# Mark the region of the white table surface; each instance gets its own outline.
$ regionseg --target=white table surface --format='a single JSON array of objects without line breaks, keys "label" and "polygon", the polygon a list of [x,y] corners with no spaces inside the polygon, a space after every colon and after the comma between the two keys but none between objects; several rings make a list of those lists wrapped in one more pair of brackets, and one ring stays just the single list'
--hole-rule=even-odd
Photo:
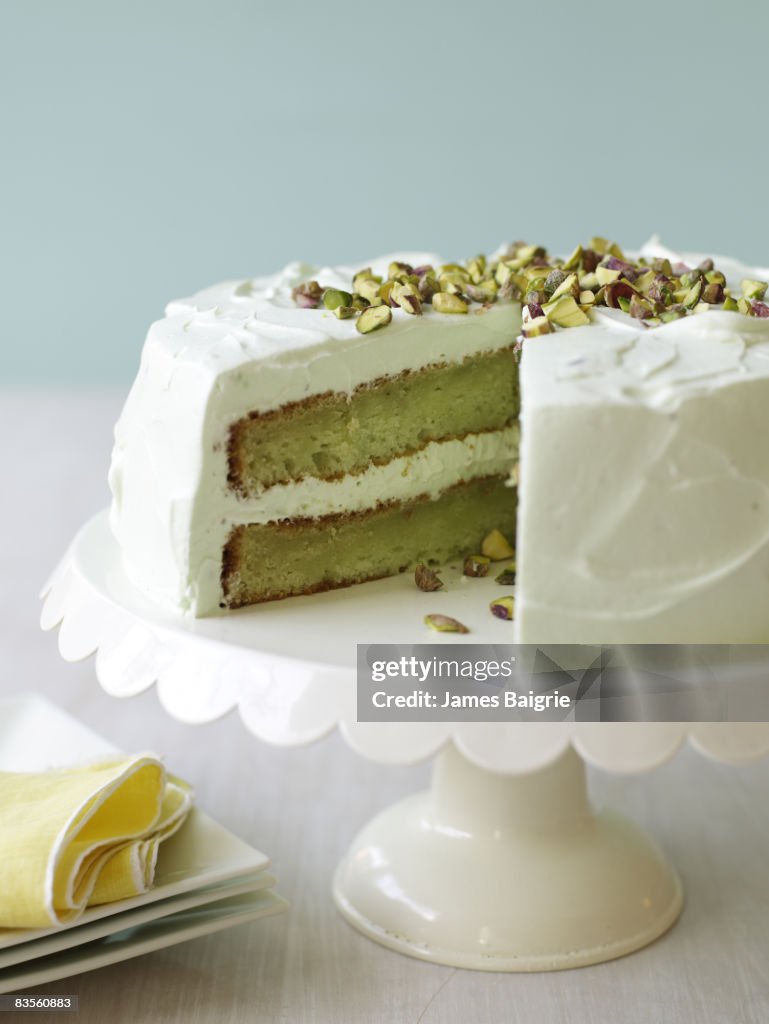
[{"label": "white table surface", "polygon": [[[711,763],[687,749],[668,765],[648,775],[625,777],[591,773],[594,799],[623,811],[654,832],[683,875],[687,904],[680,922],[666,937],[641,952],[609,964],[554,974],[524,975],[481,974],[420,963],[378,947],[349,928],[335,911],[330,895],[331,873],[354,833],[376,810],[424,785],[428,767],[385,767],[359,759],[336,735],[307,748],[275,749],[255,741],[232,715],[209,725],[190,727],[175,722],[160,708],[154,691],[121,702],[106,696],[96,682],[92,660],[72,665],[60,660],[54,635],[40,632],[38,589],[80,524],[107,501],[106,477],[112,426],[123,396],[115,393],[0,392],[0,432],[4,481],[0,517],[0,696],[28,690],[41,692],[125,749],[152,748],[166,756],[172,769],[194,782],[200,806],[272,857],[281,892],[293,903],[290,913],[41,988],[48,994],[78,993],[81,1024],[153,1022],[376,1022],[556,1024],[763,1024],[769,1023],[769,760],[737,768]],[[25,1014],[30,1024],[43,1014]]]}]

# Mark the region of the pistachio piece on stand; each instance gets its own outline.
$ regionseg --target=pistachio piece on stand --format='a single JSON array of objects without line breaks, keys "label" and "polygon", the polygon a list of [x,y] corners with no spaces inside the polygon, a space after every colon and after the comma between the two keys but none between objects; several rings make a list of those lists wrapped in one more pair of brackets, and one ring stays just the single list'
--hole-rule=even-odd
[{"label": "pistachio piece on stand", "polygon": [[421,562],[415,566],[414,579],[417,586],[420,590],[427,592],[433,592],[442,588],[444,584],[436,572]]},{"label": "pistachio piece on stand", "polygon": [[513,548],[505,536],[498,529],[494,529],[487,534],[482,541],[481,550],[482,554],[494,561],[499,561],[513,557],[515,553]]},{"label": "pistachio piece on stand", "polygon": [[489,607],[493,615],[501,619],[509,621],[513,619],[514,615],[514,598],[511,594],[496,598],[490,603]]},{"label": "pistachio piece on stand", "polygon": [[464,557],[463,568],[463,575],[470,577],[485,577],[488,573],[491,559],[487,556],[479,554],[471,554]]},{"label": "pistachio piece on stand", "polygon": [[468,628],[456,619],[446,615],[433,613],[425,616],[423,621],[425,625],[439,632],[457,633],[466,634],[470,632]]},{"label": "pistachio piece on stand", "polygon": [[516,580],[516,563],[514,562],[505,567],[495,578],[496,583],[502,586],[511,586],[515,584]]}]

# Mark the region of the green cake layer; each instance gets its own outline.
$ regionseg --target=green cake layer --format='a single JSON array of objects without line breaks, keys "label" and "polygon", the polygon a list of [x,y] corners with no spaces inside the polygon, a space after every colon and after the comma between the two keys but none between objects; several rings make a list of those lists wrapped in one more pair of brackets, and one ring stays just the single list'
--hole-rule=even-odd
[{"label": "green cake layer", "polygon": [[222,581],[226,607],[234,608],[259,602],[331,589],[399,573],[419,562],[436,564],[479,551],[482,538],[494,528],[501,530],[511,541],[515,531],[515,491],[498,478],[485,478],[445,490],[438,500],[420,499],[405,504],[392,503],[364,512],[235,527],[224,550]]},{"label": "green cake layer", "polygon": [[253,414],[233,424],[229,442],[229,483],[244,496],[252,496],[265,487],[310,476],[330,480],[346,474],[353,474],[424,447],[428,443],[502,428],[518,418],[518,376],[512,348],[471,357],[460,364],[432,366],[421,372],[409,372],[359,388],[350,396],[328,392],[265,414]]}]

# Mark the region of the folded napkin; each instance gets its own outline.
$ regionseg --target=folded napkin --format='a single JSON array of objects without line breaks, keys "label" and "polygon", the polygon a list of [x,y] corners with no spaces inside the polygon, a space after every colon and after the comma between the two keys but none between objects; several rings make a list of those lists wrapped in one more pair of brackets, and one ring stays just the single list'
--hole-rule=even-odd
[{"label": "folded napkin", "polygon": [[80,768],[34,773],[0,772],[0,928],[47,927],[73,922],[87,907],[145,893],[153,884],[159,844],[181,826],[193,802],[190,788],[180,780],[168,775],[162,763],[150,754],[139,755]]}]

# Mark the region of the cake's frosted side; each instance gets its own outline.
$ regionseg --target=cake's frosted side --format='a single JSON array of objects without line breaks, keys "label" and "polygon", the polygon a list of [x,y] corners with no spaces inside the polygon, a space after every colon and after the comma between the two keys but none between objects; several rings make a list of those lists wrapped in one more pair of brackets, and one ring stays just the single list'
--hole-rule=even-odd
[{"label": "cake's frosted side", "polygon": [[518,643],[733,643],[769,641],[769,393],[769,336],[765,322],[730,313],[711,312],[647,333],[600,321],[587,328],[525,344],[521,366],[522,403],[517,592],[515,633]]}]

